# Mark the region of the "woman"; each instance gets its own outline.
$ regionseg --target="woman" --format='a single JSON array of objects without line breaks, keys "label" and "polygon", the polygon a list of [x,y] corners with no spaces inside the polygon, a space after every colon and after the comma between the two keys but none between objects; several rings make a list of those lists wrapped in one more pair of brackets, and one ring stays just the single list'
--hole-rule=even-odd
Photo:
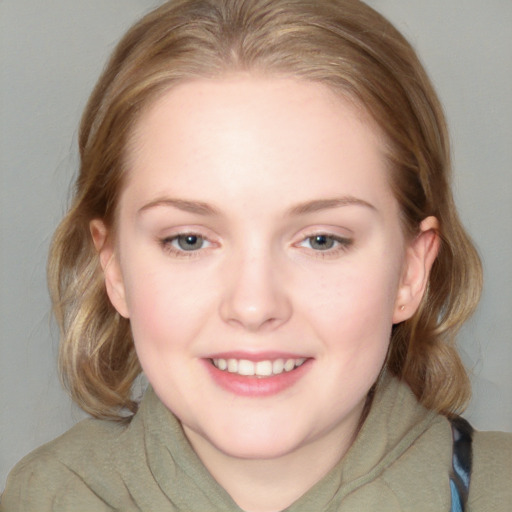
[{"label": "woman", "polygon": [[[80,142],[82,164],[74,204],[55,235],[50,262],[50,278],[56,315],[62,327],[61,370],[70,392],[83,409],[98,418],[122,421],[89,420],[21,462],[9,481],[1,506],[96,510],[363,510],[440,510],[462,505],[467,497],[471,428],[455,418],[469,396],[467,376],[453,345],[453,334],[474,308],[480,289],[480,261],[458,220],[449,188],[449,152],[443,115],[433,89],[409,44],[381,17],[359,1],[183,2],[167,3],[141,21],[122,40],[93,93],[83,118]],[[469,504],[475,510],[498,510],[507,500],[504,472],[511,444],[510,437],[475,433]],[[141,365],[151,385],[138,412],[130,392]],[[485,479],[490,465],[497,464],[491,486]]]}]

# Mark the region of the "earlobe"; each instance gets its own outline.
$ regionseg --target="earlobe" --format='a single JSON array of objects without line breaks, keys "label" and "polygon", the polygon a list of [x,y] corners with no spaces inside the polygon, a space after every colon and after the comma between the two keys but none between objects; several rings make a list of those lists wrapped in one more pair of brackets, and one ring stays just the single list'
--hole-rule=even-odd
[{"label": "earlobe", "polygon": [[95,219],[90,222],[89,226],[92,239],[97,252],[104,275],[105,284],[107,293],[112,304],[122,317],[128,318],[129,314],[126,299],[124,282],[120,265],[113,242],[108,235],[108,230],[103,221],[99,219]]},{"label": "earlobe", "polygon": [[439,221],[434,217],[430,216],[423,220],[420,225],[420,229],[418,234],[412,241],[407,248],[405,258],[404,269],[395,304],[395,309],[393,317],[393,323],[397,324],[412,317],[419,306],[427,286],[431,268],[438,254],[440,244],[439,231]]}]

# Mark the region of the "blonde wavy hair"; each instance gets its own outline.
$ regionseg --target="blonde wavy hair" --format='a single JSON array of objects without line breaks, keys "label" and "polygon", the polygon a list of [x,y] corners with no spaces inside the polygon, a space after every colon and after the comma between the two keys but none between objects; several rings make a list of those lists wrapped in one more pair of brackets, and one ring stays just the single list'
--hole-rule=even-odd
[{"label": "blonde wavy hair", "polygon": [[481,289],[481,267],[478,255],[460,223],[451,192],[449,143],[444,115],[434,90],[412,47],[386,19],[359,0],[175,0],[165,3],[133,26],[118,45],[94,89],[82,118],[79,140],[81,162],[71,207],[55,233],[49,257],[49,284],[55,315],[61,330],[59,366],[63,382],[80,407],[95,417],[120,419],[136,411],[138,405],[131,397],[132,384],[140,371],[128,320],[121,317],[110,303],[105,290],[103,275],[89,229],[90,220],[100,218],[113,230],[117,207],[126,172],[125,152],[135,125],[147,107],[176,84],[196,78],[213,78],[229,72],[244,71],[291,76],[323,84],[361,104],[374,119],[385,136],[391,184],[400,206],[405,233],[414,236],[422,219],[433,215],[439,220],[440,252],[433,266],[423,302],[413,318],[393,327],[387,365],[389,371],[406,381],[424,406],[449,415],[461,410],[470,396],[468,377],[454,345],[455,333],[476,307]]}]

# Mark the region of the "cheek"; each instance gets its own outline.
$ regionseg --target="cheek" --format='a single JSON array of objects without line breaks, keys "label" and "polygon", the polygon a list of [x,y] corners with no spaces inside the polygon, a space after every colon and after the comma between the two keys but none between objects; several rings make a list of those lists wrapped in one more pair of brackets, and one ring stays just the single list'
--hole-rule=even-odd
[{"label": "cheek", "polygon": [[318,274],[307,283],[299,283],[297,288],[302,290],[303,308],[318,318],[324,318],[331,327],[342,331],[351,328],[365,330],[382,324],[390,329],[399,280],[399,273],[397,268],[387,269],[383,266],[367,264],[362,261],[360,263],[333,267],[331,271]]},{"label": "cheek", "polygon": [[342,384],[356,396],[366,393],[368,384],[374,382],[382,368],[388,350],[392,326],[392,319],[394,307],[395,283],[382,273],[362,273],[345,275],[336,280],[331,280],[332,292],[329,298],[324,297],[318,301],[319,308],[310,307],[310,314],[315,316],[318,336],[323,340],[325,355],[334,379],[342,379]]},{"label": "cheek", "polygon": [[161,350],[173,350],[190,338],[199,327],[201,318],[205,315],[207,298],[201,283],[179,272],[170,272],[165,264],[158,266],[153,264],[151,272],[139,265],[129,268],[127,273],[130,277],[126,284],[126,294],[132,330],[137,350],[150,350],[155,347]]},{"label": "cheek", "polygon": [[324,357],[332,375],[338,384],[352,390],[354,396],[367,391],[367,385],[376,379],[385,361],[390,339],[395,298],[398,284],[398,265],[394,265],[394,271],[377,264],[371,265],[369,261],[360,260],[360,264],[347,265],[344,269],[340,266],[317,280],[313,292],[309,298],[305,298],[301,309],[308,318],[315,331],[315,335],[322,340]]}]

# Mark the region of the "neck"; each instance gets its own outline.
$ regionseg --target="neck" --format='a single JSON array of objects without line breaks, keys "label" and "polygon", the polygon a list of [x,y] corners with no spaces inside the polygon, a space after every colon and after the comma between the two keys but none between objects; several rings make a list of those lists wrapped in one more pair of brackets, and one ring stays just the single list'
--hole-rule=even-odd
[{"label": "neck", "polygon": [[326,475],[342,458],[353,442],[359,428],[363,411],[364,402],[351,420],[343,424],[342,428],[337,428],[289,453],[270,459],[250,459],[238,458],[219,450],[199,434],[184,427],[186,435],[202,462],[215,479],[228,493],[241,509],[247,512],[275,512],[283,510],[296,501]]}]

